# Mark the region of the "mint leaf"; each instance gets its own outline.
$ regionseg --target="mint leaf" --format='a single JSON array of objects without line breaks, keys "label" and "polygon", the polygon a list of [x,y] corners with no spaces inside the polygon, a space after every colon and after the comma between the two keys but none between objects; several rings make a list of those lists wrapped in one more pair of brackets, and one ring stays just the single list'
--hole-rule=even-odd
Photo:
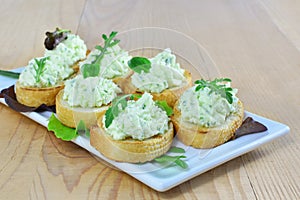
[{"label": "mint leaf", "polygon": [[76,130],[72,128],[64,126],[55,116],[53,113],[49,119],[48,127],[48,131],[53,131],[56,137],[61,139],[65,141],[69,141],[73,139],[77,136]]},{"label": "mint leaf", "polygon": [[132,59],[128,61],[128,66],[135,72],[139,73],[140,74],[143,70],[146,73],[148,73],[151,67],[151,63],[149,59],[142,57],[133,57]]},{"label": "mint leaf", "polygon": [[100,67],[101,61],[106,53],[108,48],[110,48],[114,46],[120,42],[120,40],[117,40],[113,38],[117,35],[117,32],[111,32],[111,33],[108,38],[105,34],[101,35],[104,40],[104,45],[103,47],[99,45],[98,45],[94,48],[100,51],[100,55],[96,55],[96,59],[91,63],[89,64],[85,64],[81,67],[81,71],[83,75],[84,78],[90,77],[94,77],[99,75],[100,71]]},{"label": "mint leaf", "polygon": [[156,105],[162,109],[166,111],[167,115],[167,116],[171,116],[173,113],[173,109],[169,106],[165,100],[161,101],[155,101]]}]

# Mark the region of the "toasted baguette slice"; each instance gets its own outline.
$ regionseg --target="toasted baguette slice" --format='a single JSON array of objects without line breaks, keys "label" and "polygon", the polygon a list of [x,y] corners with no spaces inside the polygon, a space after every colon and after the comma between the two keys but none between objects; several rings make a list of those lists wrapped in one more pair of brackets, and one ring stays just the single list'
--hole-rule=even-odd
[{"label": "toasted baguette slice", "polygon": [[57,86],[44,88],[26,87],[21,86],[18,80],[15,85],[17,101],[22,104],[31,107],[37,107],[41,105],[41,104],[45,104],[49,106],[55,105],[55,100],[56,96],[60,90],[64,88],[63,84]]},{"label": "toasted baguette slice", "polygon": [[[184,91],[192,86],[192,78],[191,73],[186,70],[185,69],[184,76],[185,76],[187,81],[186,84],[185,84],[181,86],[163,90],[161,93],[151,93],[152,97],[153,95],[153,100],[158,100],[160,101],[165,100],[168,104],[169,106],[173,107],[175,103],[179,98]],[[128,94],[137,93],[142,93],[139,89],[134,86],[131,81],[131,77],[133,74],[133,72],[132,72],[125,78],[120,80],[119,79],[117,83],[124,93]]]},{"label": "toasted baguette slice", "polygon": [[88,128],[92,126],[97,124],[97,120],[99,116],[103,115],[108,108],[108,106],[105,106],[97,108],[89,108],[73,107],[69,106],[65,100],[63,100],[63,96],[64,90],[62,90],[57,94],[56,99],[56,112],[57,116],[61,123],[67,126],[72,128],[76,128],[81,119],[84,122],[86,127]]},{"label": "toasted baguette slice", "polygon": [[170,149],[173,139],[174,133],[173,129],[173,125],[170,121],[168,131],[162,135],[157,135],[145,140],[141,141],[128,138],[124,140],[115,140],[109,135],[105,133],[102,122],[102,117],[100,117],[98,121],[98,126],[91,127],[90,132],[90,144],[98,150],[102,154],[106,157],[112,160],[120,162],[137,163],[143,163],[154,159],[166,153]]},{"label": "toasted baguette slice", "polygon": [[241,101],[238,102],[238,108],[237,112],[228,116],[225,122],[223,125],[211,128],[202,127],[191,123],[185,122],[181,120],[181,113],[178,107],[178,103],[177,101],[174,107],[174,114],[171,118],[175,128],[177,138],[186,145],[195,147],[196,148],[211,148],[220,145],[224,143],[232,138],[235,132],[240,126],[242,124],[244,113],[243,105]]},{"label": "toasted baguette slice", "polygon": [[[64,82],[61,83],[56,86],[43,88],[33,87],[25,87],[20,84],[18,80],[15,85],[16,87],[16,97],[18,102],[24,105],[31,107],[37,107],[43,104],[48,105],[46,106],[51,106],[55,105],[56,97],[59,91],[63,89],[64,87]],[[72,67],[74,71],[74,73],[68,78],[74,78],[72,77],[76,76],[79,71],[79,62],[81,61],[77,61]],[[87,50],[87,54],[91,51]]]}]

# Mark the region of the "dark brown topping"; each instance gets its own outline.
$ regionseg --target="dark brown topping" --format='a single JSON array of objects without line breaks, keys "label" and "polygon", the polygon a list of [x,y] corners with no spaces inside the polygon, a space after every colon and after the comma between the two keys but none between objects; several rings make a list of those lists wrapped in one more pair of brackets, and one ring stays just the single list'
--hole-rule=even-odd
[{"label": "dark brown topping", "polygon": [[235,139],[242,136],[249,134],[261,132],[269,130],[267,128],[267,127],[262,124],[261,123],[254,120],[250,117],[247,117],[243,122],[241,126],[237,129],[233,138],[234,139]]},{"label": "dark brown topping", "polygon": [[59,43],[67,39],[67,34],[71,31],[67,30],[64,30],[57,28],[56,29],[54,32],[47,32],[45,33],[47,37],[46,38],[44,42],[45,48],[49,50],[53,50]]}]

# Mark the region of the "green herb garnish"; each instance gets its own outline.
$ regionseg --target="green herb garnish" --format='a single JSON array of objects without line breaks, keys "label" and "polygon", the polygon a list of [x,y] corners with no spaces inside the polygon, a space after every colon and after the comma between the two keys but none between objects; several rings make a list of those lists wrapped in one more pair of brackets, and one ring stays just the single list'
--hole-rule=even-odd
[{"label": "green herb garnish", "polygon": [[100,51],[100,54],[96,56],[95,60],[91,63],[89,64],[87,63],[82,66],[81,70],[84,78],[91,77],[95,77],[99,75],[100,71],[100,65],[101,61],[106,53],[108,48],[110,48],[114,46],[120,42],[120,40],[113,40],[114,38],[117,34],[117,32],[111,32],[111,33],[108,38],[107,35],[103,34],[102,37],[104,40],[104,47],[98,45],[94,48]]},{"label": "green herb garnish", "polygon": [[128,61],[128,65],[130,69],[131,68],[134,72],[140,73],[139,74],[143,71],[146,73],[148,73],[151,67],[151,63],[150,60],[144,57],[133,57],[132,59]]},{"label": "green herb garnish", "polygon": [[88,137],[90,136],[90,132],[88,128],[86,127],[84,122],[81,119],[77,126],[75,130],[75,128],[71,128],[64,125],[59,121],[53,113],[52,114],[49,119],[48,127],[48,131],[53,131],[56,137],[61,139],[65,141],[70,141],[75,138],[79,135],[85,135]]},{"label": "green herb garnish", "polygon": [[67,39],[67,35],[72,31],[63,29],[55,28],[57,29],[53,32],[46,32],[46,36],[47,36],[44,42],[45,48],[49,50],[53,50],[59,43]]},{"label": "green herb garnish", "polygon": [[131,95],[123,95],[125,96],[116,97],[112,102],[112,104],[110,108],[106,111],[105,116],[105,127],[108,128],[111,124],[113,120],[113,119],[117,117],[119,113],[127,107],[127,100],[135,98]]},{"label": "green herb garnish", "polygon": [[155,101],[156,105],[162,109],[166,111],[167,115],[168,116],[170,117],[173,113],[173,109],[169,106],[165,100],[163,101]]},{"label": "green herb garnish", "polygon": [[88,128],[86,126],[83,120],[80,120],[76,128],[76,130],[75,130],[77,134],[82,135],[87,135],[85,136],[90,137],[90,132]]},{"label": "green herb garnish", "polygon": [[53,131],[56,137],[61,139],[65,141],[69,141],[73,139],[77,136],[76,130],[73,128],[67,127],[60,122],[55,116],[53,113],[49,119],[48,128],[49,131]]},{"label": "green herb garnish", "polygon": [[231,93],[233,89],[230,87],[228,87],[224,84],[221,83],[227,82],[231,82],[231,79],[227,78],[219,78],[221,79],[216,79],[212,81],[207,81],[202,79],[200,80],[195,81],[196,86],[195,91],[198,91],[206,87],[208,87],[210,90],[209,94],[211,94],[213,92],[217,94],[219,94],[228,101],[228,103],[232,104],[233,100],[232,93]]},{"label": "green herb garnish", "polygon": [[[138,99],[143,95],[139,94],[131,94],[127,95],[121,96],[115,98],[112,102],[112,104],[110,108],[106,111],[105,116],[105,127],[108,128],[111,124],[114,119],[115,118],[117,117],[119,113],[127,107],[127,101],[129,100],[133,100]],[[173,109],[170,107],[168,105],[166,101],[155,101],[156,105],[162,109],[166,111],[167,115],[170,116],[173,114]]]},{"label": "green herb garnish", "polygon": [[38,84],[40,82],[40,78],[41,76],[45,70],[45,68],[46,62],[49,57],[45,57],[38,59],[34,58],[36,65],[34,65],[35,72],[36,72],[35,76],[35,80]]},{"label": "green herb garnish", "polygon": [[[187,157],[183,155],[176,156],[164,155],[162,156],[154,159],[154,160],[159,163],[174,163],[184,169],[188,168],[188,164],[184,161],[180,159],[185,158]],[[167,152],[180,153],[185,153],[185,150],[181,148],[177,147],[173,147]]]},{"label": "green herb garnish", "polygon": [[185,150],[182,148],[173,146],[173,147],[170,148],[168,152],[175,153],[185,153]]},{"label": "green herb garnish", "polygon": [[16,72],[8,71],[4,70],[0,70],[0,75],[12,78],[18,79],[20,75],[20,73]]}]

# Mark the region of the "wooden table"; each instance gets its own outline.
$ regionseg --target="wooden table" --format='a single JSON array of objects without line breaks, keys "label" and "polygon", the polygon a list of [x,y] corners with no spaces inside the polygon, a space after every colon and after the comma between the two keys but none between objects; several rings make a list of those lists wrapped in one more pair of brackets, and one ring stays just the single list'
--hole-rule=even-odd
[{"label": "wooden table", "polygon": [[36,0],[18,1],[2,0],[0,8],[0,69],[12,69],[26,65],[29,59],[43,55],[43,43],[45,31],[60,27],[67,28],[80,35],[91,49],[97,44],[102,33],[109,33],[113,30],[122,31],[142,27],[162,27],[179,31],[193,38],[204,46],[218,67],[222,76],[230,77],[239,91],[239,97],[243,100],[246,110],[288,125],[291,129],[291,133],[251,152],[230,161],[168,191],[163,193],[155,191],[121,171],[113,169],[95,159],[90,153],[70,142],[61,141],[39,124],[0,104],[0,123],[1,127],[0,140],[0,199],[205,199],[300,199],[300,153],[299,148],[300,136],[299,132],[300,114],[300,2],[289,0],[284,1],[274,0],[239,0],[227,1],[215,0],[171,1],[139,1],[135,0],[127,1],[65,0],[40,1]]}]

